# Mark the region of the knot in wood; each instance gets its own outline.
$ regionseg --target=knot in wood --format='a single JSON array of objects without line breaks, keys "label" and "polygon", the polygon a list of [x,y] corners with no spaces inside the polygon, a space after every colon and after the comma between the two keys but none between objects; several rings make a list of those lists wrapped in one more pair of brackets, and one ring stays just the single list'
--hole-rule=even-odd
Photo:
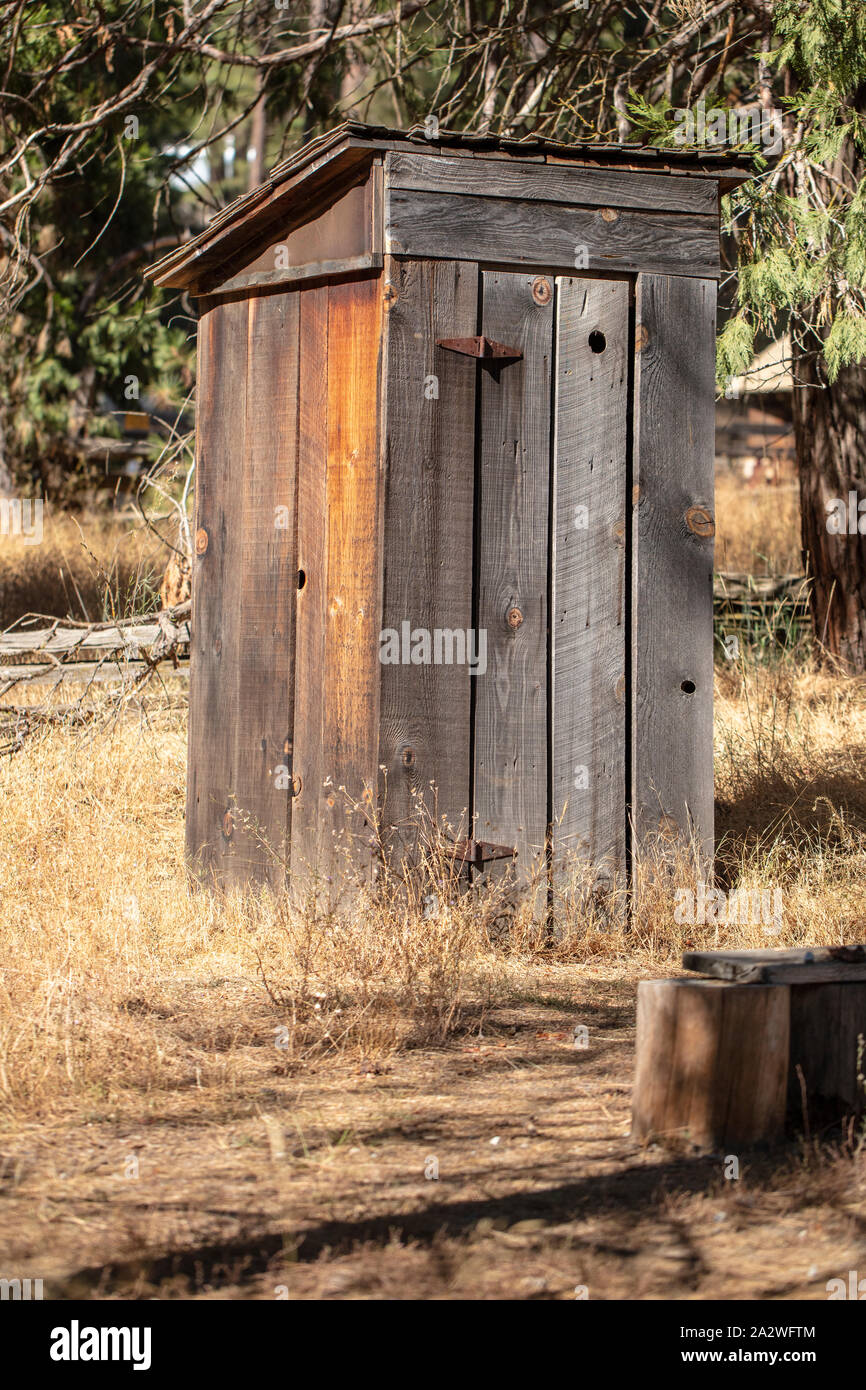
[{"label": "knot in wood", "polygon": [[612,223],[618,220],[620,215],[617,210],[610,208],[603,208],[601,211],[601,216],[604,221],[608,223]]},{"label": "knot in wood", "polygon": [[508,626],[513,630],[517,630],[524,620],[521,610],[515,606],[508,611],[507,618]]},{"label": "knot in wood", "polygon": [[639,352],[648,344],[649,338],[649,334],[647,328],[642,324],[638,324],[636,328],[635,337],[635,351]]},{"label": "knot in wood", "polygon": [[409,746],[403,749],[402,758],[402,763],[405,768],[410,768],[414,766],[415,760],[415,750]]},{"label": "knot in wood", "polygon": [[196,532],[195,539],[195,550],[197,554],[202,555],[208,550],[209,538],[207,531],[203,528],[199,528]]},{"label": "knot in wood", "polygon": [[227,841],[232,839],[234,827],[231,811],[226,811],[223,818],[222,827],[222,834]]},{"label": "knot in wood", "polygon": [[538,276],[533,280],[532,287],[532,295],[535,302],[540,305],[545,305],[550,302],[552,293],[550,282],[545,276]]},{"label": "knot in wood", "polygon": [[685,517],[687,525],[692,532],[702,538],[712,537],[715,532],[715,525],[712,513],[705,506],[695,505],[686,510]]}]

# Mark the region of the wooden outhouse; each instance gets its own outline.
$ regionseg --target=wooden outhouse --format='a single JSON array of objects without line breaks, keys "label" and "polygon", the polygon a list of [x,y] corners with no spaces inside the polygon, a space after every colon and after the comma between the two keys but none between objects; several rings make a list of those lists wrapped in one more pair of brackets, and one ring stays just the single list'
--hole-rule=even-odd
[{"label": "wooden outhouse", "polygon": [[645,148],[381,130],[350,122],[301,150],[152,269],[157,283],[199,295],[196,500],[187,822],[187,854],[214,881],[340,881],[348,837],[369,859],[374,820],[393,841],[425,803],[476,870],[512,855],[519,875],[574,859],[621,883],[646,837],[695,839],[710,851],[713,837],[712,680],[714,349],[719,251],[719,196],[748,174],[726,157]]}]

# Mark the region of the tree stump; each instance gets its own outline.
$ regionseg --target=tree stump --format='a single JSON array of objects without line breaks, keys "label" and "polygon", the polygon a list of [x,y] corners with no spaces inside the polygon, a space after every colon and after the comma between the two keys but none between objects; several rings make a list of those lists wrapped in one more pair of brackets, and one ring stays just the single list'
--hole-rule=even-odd
[{"label": "tree stump", "polygon": [[641,982],[638,987],[636,1057],[632,1137],[641,1141],[685,1140],[700,1148],[730,1149],[779,1139],[784,1130],[789,1059],[790,991],[786,985],[745,985],[713,980],[671,979]]}]

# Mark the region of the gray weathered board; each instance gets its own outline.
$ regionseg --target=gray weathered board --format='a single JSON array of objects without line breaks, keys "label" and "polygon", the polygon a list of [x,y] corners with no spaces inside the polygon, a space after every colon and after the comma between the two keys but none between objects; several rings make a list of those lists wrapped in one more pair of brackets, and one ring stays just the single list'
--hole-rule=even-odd
[{"label": "gray weathered board", "polygon": [[540,205],[517,199],[404,191],[396,188],[388,192],[385,231],[386,251],[394,255],[453,258],[561,269],[578,266],[594,271],[635,273],[649,271],[660,275],[703,278],[719,277],[718,220],[716,216],[577,207],[551,202]]},{"label": "gray weathered board", "polygon": [[60,665],[35,663],[8,665],[0,664],[0,689],[10,682],[12,686],[21,682],[40,687],[64,683],[111,684],[133,679],[153,669],[159,677],[186,680],[189,674],[189,662],[184,660],[174,663],[170,658],[154,667],[142,660],[108,657],[97,661],[67,661]]},{"label": "gray weathered board", "polygon": [[427,154],[388,152],[385,161],[385,175],[388,188],[460,195],[482,193],[491,197],[528,200],[534,203],[558,202],[577,206],[623,208],[718,215],[718,193],[712,180],[673,175],[660,179],[657,175],[629,171],[534,164],[528,161],[470,160],[458,155],[441,155],[432,160]]},{"label": "gray weathered board", "polygon": [[[478,306],[478,269],[466,261],[391,262],[389,285],[394,300],[387,319],[386,489],[384,521],[385,556],[382,630],[403,635],[403,623],[412,631],[466,631],[472,627],[473,522],[476,361],[436,345],[440,338],[475,335]],[[469,835],[472,676],[467,662],[429,662],[381,665],[380,806],[391,837],[417,836],[420,805],[457,839]]]},{"label": "gray weathered board", "polygon": [[554,867],[568,873],[576,860],[592,863],[599,878],[618,879],[624,871],[626,820],[625,759],[626,505],[629,366],[629,283],[564,277],[557,282],[556,373],[554,408],[554,505],[552,569],[552,838]]},{"label": "gray weathered board", "polygon": [[706,976],[742,983],[781,984],[813,984],[835,982],[866,982],[866,945],[838,947],[815,947],[811,949],[720,951],[690,951],[683,954],[682,961],[684,968]]},{"label": "gray weathered board", "polygon": [[524,879],[545,852],[548,821],[547,735],[548,603],[547,539],[549,518],[550,399],[553,334],[553,288],[548,281],[546,303],[539,303],[533,293],[533,275],[489,270],[482,275],[482,332],[495,341],[519,348],[522,360],[481,366],[479,495],[477,499],[478,573],[477,630],[487,632],[487,673],[476,681],[474,785],[475,832],[480,840],[516,846],[518,870]]},{"label": "gray weathered board", "polygon": [[[46,653],[61,655],[86,648],[90,659],[96,651],[124,652],[136,656],[139,649],[150,647],[160,636],[161,630],[157,622],[143,622],[119,627],[107,627],[91,630],[61,624],[39,629],[12,629],[0,634],[0,658]],[[181,623],[178,627],[178,641],[189,642],[189,624]]]},{"label": "gray weathered board", "polygon": [[631,719],[633,852],[637,858],[658,838],[696,847],[706,862],[712,862],[714,834],[713,759],[713,666],[714,402],[716,287],[714,281],[642,274],[637,278],[634,422],[634,485],[632,503],[632,686]]}]

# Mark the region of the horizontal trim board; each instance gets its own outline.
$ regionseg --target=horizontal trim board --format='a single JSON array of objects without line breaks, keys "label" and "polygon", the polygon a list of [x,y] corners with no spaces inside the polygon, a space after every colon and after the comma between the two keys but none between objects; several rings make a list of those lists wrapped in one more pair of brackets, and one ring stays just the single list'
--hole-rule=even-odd
[{"label": "horizontal trim board", "polygon": [[315,262],[274,271],[260,271],[237,275],[200,293],[207,296],[216,295],[249,289],[278,288],[300,281],[314,279],[331,278],[364,271],[382,269],[383,257],[381,253],[373,252],[338,260]]},{"label": "horizontal trim board", "polygon": [[718,216],[626,211],[607,216],[609,209],[594,209],[547,202],[541,204],[515,199],[407,191],[391,188],[386,195],[386,252],[396,255],[509,263],[524,266],[553,265],[565,272],[581,269],[633,273],[646,272],[706,279],[720,277]]},{"label": "horizontal trim board", "polygon": [[602,167],[582,168],[515,161],[468,159],[442,155],[435,159],[423,154],[388,153],[385,163],[387,185],[396,189],[544,201],[583,205],[716,215],[718,208],[717,184],[713,178],[609,170]]}]

